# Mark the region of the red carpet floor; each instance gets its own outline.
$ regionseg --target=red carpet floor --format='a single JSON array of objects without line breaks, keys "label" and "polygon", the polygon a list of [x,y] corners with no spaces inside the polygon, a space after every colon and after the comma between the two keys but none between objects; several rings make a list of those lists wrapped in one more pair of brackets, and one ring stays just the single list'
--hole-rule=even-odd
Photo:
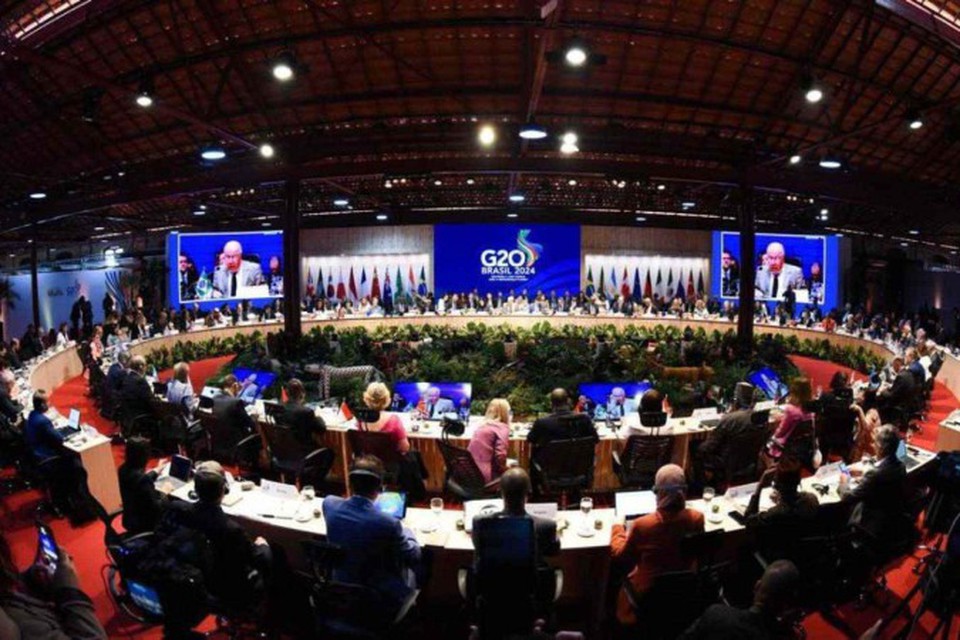
[{"label": "red carpet floor", "polygon": [[[83,588],[93,598],[99,617],[105,623],[111,638],[160,639],[162,634],[158,628],[143,629],[116,612],[106,593],[101,571],[105,563],[102,526],[99,522],[73,529],[65,519],[52,522],[54,533],[61,545],[73,555]],[[0,527],[11,542],[18,566],[24,567],[31,562],[36,551],[36,544],[32,513],[40,496],[36,491],[26,491],[4,497],[0,505]],[[916,577],[911,572],[916,560],[909,558],[887,575],[890,592],[885,609],[870,605],[862,611],[848,605],[839,610],[839,617],[859,634],[867,629],[887,611],[892,610],[915,583]],[[81,377],[66,383],[52,395],[52,404],[64,413],[71,408],[80,408],[85,419],[105,433],[113,432],[115,426],[99,417],[85,393],[86,383]],[[920,446],[933,447],[939,422],[958,404],[956,399],[943,385],[937,384],[923,431],[912,440]],[[833,364],[802,357],[793,357],[795,364],[812,379],[814,387],[821,386],[826,388],[833,373],[842,367]],[[809,638],[822,639],[844,638],[843,634],[830,625],[817,613],[808,617],[804,625]],[[220,367],[230,360],[230,356],[198,362],[192,365],[191,378],[197,388]],[[910,637],[927,638],[937,622],[928,614],[921,622],[921,627]],[[116,447],[114,451],[118,464],[122,461],[122,448]],[[898,631],[907,619],[901,617],[901,622],[892,625],[891,631]],[[160,374],[165,379],[171,375],[168,371]],[[954,628],[960,630],[960,622],[955,620]],[[956,631],[952,637],[960,637],[960,631]]]}]

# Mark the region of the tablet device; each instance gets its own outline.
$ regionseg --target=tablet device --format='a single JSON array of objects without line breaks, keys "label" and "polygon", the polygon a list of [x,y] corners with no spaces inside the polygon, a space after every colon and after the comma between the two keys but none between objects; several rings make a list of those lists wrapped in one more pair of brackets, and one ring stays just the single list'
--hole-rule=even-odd
[{"label": "tablet device", "polygon": [[406,497],[405,493],[397,492],[382,492],[375,501],[375,505],[380,512],[401,520],[405,518],[406,510]]},{"label": "tablet device", "polygon": [[191,472],[193,468],[192,460],[184,456],[178,455],[174,455],[171,460],[169,470],[169,476],[185,482],[189,481]]}]

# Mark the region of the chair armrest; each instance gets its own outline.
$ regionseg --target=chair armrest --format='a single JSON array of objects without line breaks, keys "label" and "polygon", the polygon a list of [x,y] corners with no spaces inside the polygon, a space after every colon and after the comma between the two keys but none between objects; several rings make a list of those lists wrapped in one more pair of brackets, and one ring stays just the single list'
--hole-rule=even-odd
[{"label": "chair armrest", "polygon": [[156,537],[156,532],[144,532],[135,535],[123,538],[123,542],[124,544],[136,541],[141,541],[150,540]]},{"label": "chair armrest", "polygon": [[468,584],[470,572],[469,568],[459,568],[457,575],[457,584],[459,593],[464,600],[468,600]]},{"label": "chair armrest", "polygon": [[303,465],[306,466],[315,460],[314,459],[322,455],[330,449],[326,447],[321,447],[312,451],[303,458]]},{"label": "chair armrest", "polygon": [[765,571],[770,564],[768,560],[764,558],[760,552],[754,552],[753,557],[757,562],[761,569]]},{"label": "chair armrest", "polygon": [[415,604],[420,592],[419,590],[413,590],[407,597],[402,604],[393,622],[394,626],[404,619],[409,611]]},{"label": "chair armrest", "polygon": [[484,491],[500,490],[499,489],[501,478],[496,479],[492,480],[484,485]]},{"label": "chair armrest", "polygon": [[613,446],[611,452],[612,464],[615,474],[619,476],[622,472],[622,468],[623,469],[619,454]]},{"label": "chair armrest", "polygon": [[55,455],[44,459],[37,464],[37,469],[41,471],[64,458],[64,455]]},{"label": "chair armrest", "polygon": [[562,594],[564,582],[564,577],[563,570],[558,568],[554,570],[555,580],[555,588],[553,597],[553,601],[557,602]]}]

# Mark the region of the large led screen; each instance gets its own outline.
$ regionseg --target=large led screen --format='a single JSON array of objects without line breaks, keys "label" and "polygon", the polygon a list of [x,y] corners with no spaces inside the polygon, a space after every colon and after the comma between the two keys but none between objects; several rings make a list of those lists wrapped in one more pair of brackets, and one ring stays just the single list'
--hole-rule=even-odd
[{"label": "large led screen", "polygon": [[168,257],[170,269],[170,298],[174,304],[211,303],[244,300],[261,302],[283,297],[283,252],[281,231],[251,232],[185,234],[173,233],[168,238]]},{"label": "large led screen", "polygon": [[713,270],[712,287],[714,295],[729,299],[738,299],[740,270],[744,268],[756,269],[755,296],[758,301],[782,302],[788,288],[794,291],[798,305],[815,304],[829,309],[836,305],[839,274],[837,238],[830,236],[756,233],[755,252],[754,256],[743,256],[740,247],[740,237],[738,232],[715,232],[713,240]]},{"label": "large led screen", "polygon": [[580,229],[578,225],[540,224],[505,224],[501,225],[481,224],[443,224],[435,226],[434,234],[435,254],[435,289],[438,294],[466,292],[476,289],[479,293],[516,292],[526,291],[529,296],[541,291],[548,294],[552,290],[561,296],[565,291],[578,292],[580,280]]}]

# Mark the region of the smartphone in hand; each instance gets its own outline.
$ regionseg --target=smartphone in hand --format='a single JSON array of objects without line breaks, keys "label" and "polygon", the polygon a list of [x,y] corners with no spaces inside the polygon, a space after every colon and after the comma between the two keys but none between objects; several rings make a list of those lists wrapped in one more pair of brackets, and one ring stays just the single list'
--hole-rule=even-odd
[{"label": "smartphone in hand", "polygon": [[59,551],[52,530],[46,525],[42,523],[37,523],[38,539],[37,562],[48,568],[51,572],[56,570],[59,560]]}]

